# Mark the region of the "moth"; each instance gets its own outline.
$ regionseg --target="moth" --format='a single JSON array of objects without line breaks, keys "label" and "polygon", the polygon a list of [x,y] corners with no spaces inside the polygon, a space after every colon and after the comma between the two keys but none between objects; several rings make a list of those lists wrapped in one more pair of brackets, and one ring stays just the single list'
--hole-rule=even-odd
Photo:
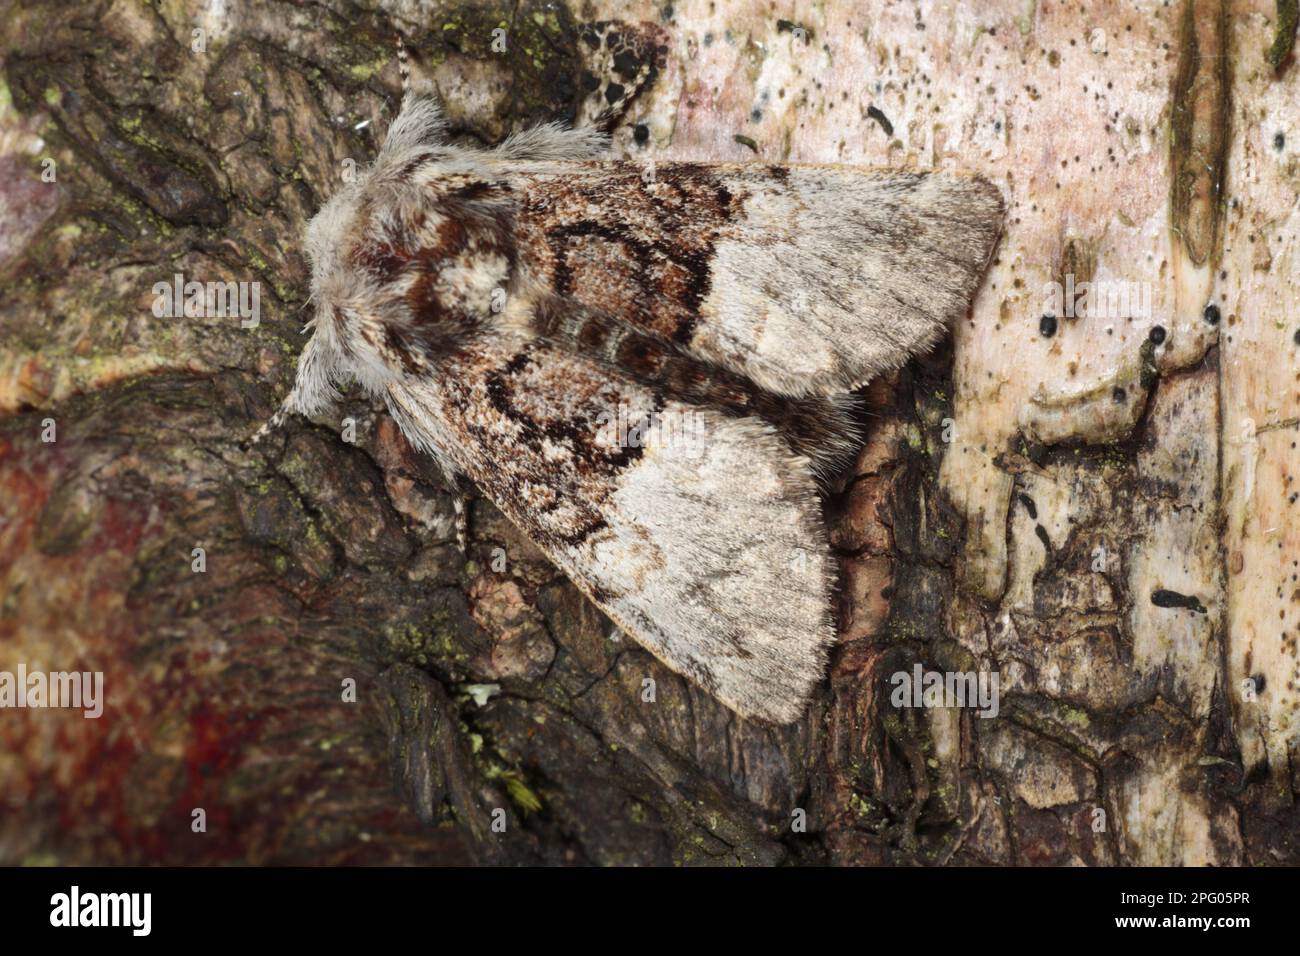
[{"label": "moth", "polygon": [[[824,673],[835,630],[831,603],[837,575],[822,517],[822,485],[862,444],[852,392],[931,347],[968,307],[1000,233],[1004,207],[998,189],[975,175],[826,165],[659,162],[655,166],[603,158],[608,139],[596,129],[543,124],[486,149],[451,144],[436,100],[405,84],[401,107],[372,166],[330,198],[305,230],[315,314],[292,388],[270,426],[289,413],[317,416],[338,400],[337,386],[350,378],[380,398],[413,446],[433,457],[451,482],[472,482],[619,626],[673,670],[705,689],[741,716],[783,725],[798,718]],[[689,422],[690,430],[659,427],[663,422]]]}]

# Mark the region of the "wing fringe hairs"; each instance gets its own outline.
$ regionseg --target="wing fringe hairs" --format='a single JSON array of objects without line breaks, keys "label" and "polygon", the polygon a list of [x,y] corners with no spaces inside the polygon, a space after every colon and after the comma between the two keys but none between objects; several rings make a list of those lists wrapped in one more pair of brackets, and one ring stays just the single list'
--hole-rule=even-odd
[{"label": "wing fringe hairs", "polygon": [[[852,390],[932,346],[968,307],[1000,233],[1003,202],[988,181],[958,174],[809,165],[662,163],[654,167],[597,159],[607,144],[600,132],[546,125],[511,136],[491,151],[443,143],[441,113],[432,98],[408,92],[374,165],[327,202],[306,230],[315,314],[293,388],[269,427],[289,412],[318,416],[337,400],[336,383],[351,377],[384,401],[413,446],[434,456],[450,480],[470,479],[624,630],[669,666],[743,716],[782,724],[798,719],[823,674],[834,631],[832,596],[835,571],[822,518],[818,479],[833,473],[859,445]],[[637,422],[634,441],[609,422]],[[693,433],[658,427],[664,421],[692,423]]]}]

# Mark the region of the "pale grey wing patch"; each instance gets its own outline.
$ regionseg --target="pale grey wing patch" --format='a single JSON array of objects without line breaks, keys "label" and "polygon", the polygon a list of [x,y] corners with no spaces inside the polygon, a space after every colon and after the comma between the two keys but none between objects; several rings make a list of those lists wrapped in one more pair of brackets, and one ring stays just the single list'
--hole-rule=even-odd
[{"label": "pale grey wing patch", "polygon": [[[834,571],[812,472],[769,425],[675,402],[663,403],[650,392],[570,354],[535,345],[524,350],[486,342],[478,355],[438,377],[390,389],[390,398],[417,445],[444,453],[610,617],[667,666],[706,689],[743,716],[784,724],[798,718],[824,672],[834,629],[830,611]],[[621,407],[633,422],[653,411],[662,426],[647,430],[636,447],[624,448],[608,434],[593,437],[590,427]]]},{"label": "pale grey wing patch", "polygon": [[740,714],[782,724],[797,719],[825,670],[826,650],[835,636],[830,616],[832,569],[813,481],[805,463],[794,458],[770,427],[750,419],[735,419],[670,404],[664,413],[700,414],[706,439],[695,449],[651,436],[642,457],[621,475],[605,513],[610,526],[567,555],[574,577],[614,589],[603,605],[609,615],[676,671],[691,677]]},{"label": "pale grey wing patch", "polygon": [[790,396],[851,390],[932,347],[968,308],[1000,234],[1004,208],[997,188],[977,177],[938,172],[926,173],[815,166],[790,166],[777,178],[765,167],[748,174],[739,166],[725,179],[743,199],[743,211],[715,243],[709,287],[690,346],[697,354],[738,370],[766,389]]}]

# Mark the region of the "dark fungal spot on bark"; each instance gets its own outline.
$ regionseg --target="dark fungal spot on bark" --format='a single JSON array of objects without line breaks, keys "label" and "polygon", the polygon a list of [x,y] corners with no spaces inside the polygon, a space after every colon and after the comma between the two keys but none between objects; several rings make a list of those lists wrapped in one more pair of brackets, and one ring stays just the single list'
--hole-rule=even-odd
[{"label": "dark fungal spot on bark", "polygon": [[1044,546],[1046,550],[1050,553],[1052,549],[1049,537],[1043,525],[1037,524],[1035,528],[1035,533]]},{"label": "dark fungal spot on bark", "polygon": [[1150,339],[1154,344],[1159,345],[1165,341],[1166,337],[1166,330],[1161,326],[1158,325],[1151,328],[1149,335]]},{"label": "dark fungal spot on bark", "polygon": [[637,73],[639,64],[637,59],[630,51],[622,51],[613,57],[613,68],[623,80],[627,81],[633,79]]},{"label": "dark fungal spot on bark", "polygon": [[608,103],[613,104],[617,103],[624,95],[625,89],[621,84],[615,83],[610,83],[605,92],[605,97]]},{"label": "dark fungal spot on bark", "polygon": [[1167,589],[1158,589],[1151,594],[1151,601],[1153,605],[1163,608],[1177,608],[1190,610],[1202,614],[1208,613],[1206,609],[1200,601],[1194,596],[1186,595]]},{"label": "dark fungal spot on bark", "polygon": [[1250,678],[1254,686],[1255,691],[1257,694],[1263,692],[1266,686],[1266,677],[1261,673],[1256,673]]},{"label": "dark fungal spot on bark", "polygon": [[894,131],[892,124],[882,111],[874,105],[869,105],[867,112],[867,116],[878,123],[887,136],[892,136]]},{"label": "dark fungal spot on bark", "polygon": [[1032,498],[1025,494],[1019,494],[1018,499],[1026,509],[1032,520],[1037,520],[1037,514],[1036,505]]},{"label": "dark fungal spot on bark", "polygon": [[812,33],[807,28],[796,22],[784,19],[778,19],[777,24],[777,29],[778,33],[793,33],[803,38],[808,43],[811,39]]},{"label": "dark fungal spot on bark", "polygon": [[1127,394],[1125,389],[1117,386],[1113,389],[1112,396],[1113,399],[1116,404],[1124,404],[1127,399]]},{"label": "dark fungal spot on bark", "polygon": [[644,124],[637,124],[634,130],[633,135],[634,139],[638,144],[643,145],[648,141],[649,135],[648,127]]},{"label": "dark fungal spot on bark", "polygon": [[1204,308],[1203,317],[1206,322],[1213,326],[1218,325],[1221,319],[1221,313],[1219,308],[1215,303],[1210,303]]},{"label": "dark fungal spot on bark", "polygon": [[1142,342],[1139,352],[1140,365],[1139,380],[1142,389],[1147,392],[1155,385],[1159,375],[1159,371],[1155,361],[1156,344],[1149,337]]},{"label": "dark fungal spot on bark", "polygon": [[1278,131],[1273,138],[1273,145],[1276,150],[1281,151],[1285,148],[1286,139],[1284,132]]},{"label": "dark fungal spot on bark", "polygon": [[1047,338],[1053,337],[1057,330],[1057,319],[1054,315],[1046,314],[1040,318],[1039,330],[1042,335]]}]

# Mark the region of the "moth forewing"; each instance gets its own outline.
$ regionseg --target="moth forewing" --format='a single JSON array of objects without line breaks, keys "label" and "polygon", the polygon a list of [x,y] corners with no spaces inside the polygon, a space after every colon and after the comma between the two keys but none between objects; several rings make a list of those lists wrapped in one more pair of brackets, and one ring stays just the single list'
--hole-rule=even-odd
[{"label": "moth forewing", "polygon": [[933,345],[968,306],[1000,234],[1003,211],[998,189],[979,177],[956,173],[810,165],[656,163],[651,177],[640,163],[603,162],[579,165],[539,164],[524,168],[512,181],[520,194],[517,229],[530,253],[526,261],[540,282],[579,305],[602,311],[675,344],[704,361],[735,371],[770,393],[795,396],[849,392]]}]

